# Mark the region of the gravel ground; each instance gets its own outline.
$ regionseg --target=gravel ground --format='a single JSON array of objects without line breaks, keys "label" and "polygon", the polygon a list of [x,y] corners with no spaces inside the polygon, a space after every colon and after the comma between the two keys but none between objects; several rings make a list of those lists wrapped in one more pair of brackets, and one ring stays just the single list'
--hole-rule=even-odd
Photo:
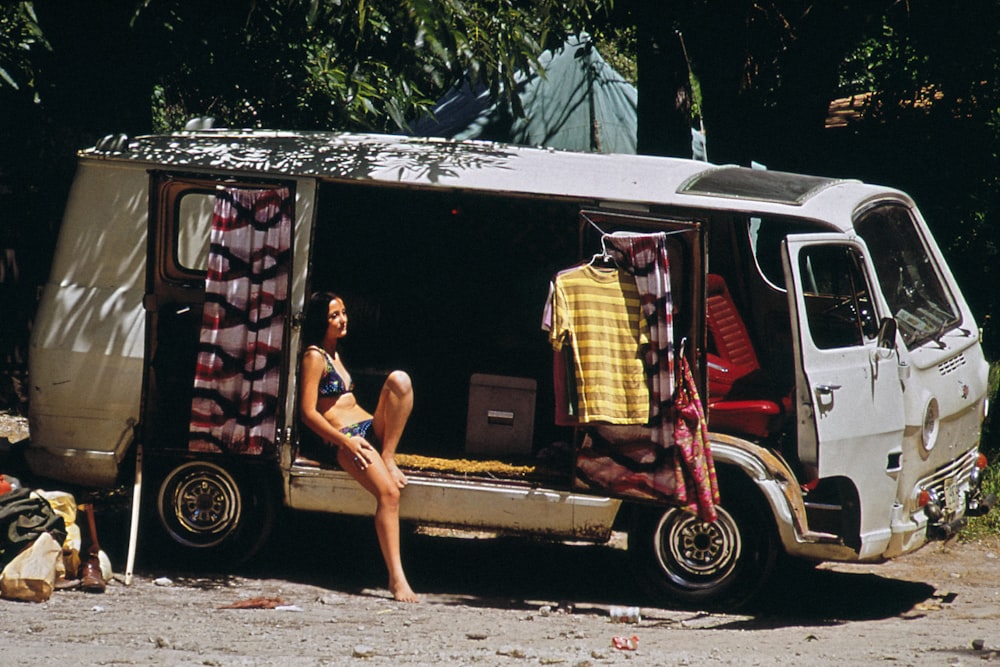
[{"label": "gravel ground", "polygon": [[[369,521],[298,513],[284,516],[274,539],[256,563],[238,571],[208,577],[187,563],[159,563],[141,546],[135,578],[129,587],[122,581],[128,514],[119,504],[97,508],[101,541],[118,573],[103,594],[59,589],[43,604],[0,600],[0,642],[4,663],[22,666],[59,664],[110,665],[572,665],[976,665],[1000,662],[1000,545],[994,542],[933,544],[912,555],[885,564],[831,565],[779,573],[769,597],[756,607],[739,614],[681,612],[650,602],[632,579],[620,536],[607,546],[552,543],[438,531],[409,534],[403,547],[409,578],[424,600],[415,606],[393,602],[384,588],[384,572]],[[21,419],[0,414],[0,443],[22,439],[27,427]],[[641,620],[635,624],[612,623],[609,612],[613,605],[641,604]],[[237,604],[272,608],[227,608]]]},{"label": "gravel ground", "polygon": [[[629,601],[635,592],[630,585],[608,586],[606,567],[620,562],[614,550],[433,537],[407,544],[413,582],[424,594],[418,605],[395,604],[376,584],[380,574],[369,563],[349,577],[350,559],[305,557],[302,564],[274,563],[264,572],[201,579],[181,572],[143,571],[128,588],[115,580],[103,595],[60,590],[46,603],[0,602],[0,636],[5,662],[18,665],[85,664],[154,665],[324,665],[328,664],[499,665],[954,665],[999,662],[1000,633],[996,552],[981,543],[936,547],[887,565],[822,567],[809,574],[791,577],[770,607],[744,615],[682,612],[646,605],[636,625],[611,623],[609,605]],[[224,609],[258,598],[279,606],[271,609]],[[635,650],[615,648],[615,637],[635,640]],[[446,551],[469,558],[461,570]],[[524,547],[538,561],[532,573]],[[363,558],[377,558],[367,547]]]},{"label": "gravel ground", "polygon": [[27,419],[7,412],[0,412],[0,440],[6,439],[11,442],[18,442],[28,437],[29,433],[28,428]]}]

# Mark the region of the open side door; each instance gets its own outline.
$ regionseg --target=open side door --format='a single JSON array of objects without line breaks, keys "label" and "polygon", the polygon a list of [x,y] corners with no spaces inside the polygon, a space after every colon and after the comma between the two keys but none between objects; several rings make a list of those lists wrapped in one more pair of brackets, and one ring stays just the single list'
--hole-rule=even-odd
[{"label": "open side door", "polygon": [[830,234],[789,236],[784,243],[783,259],[792,322],[796,371],[795,391],[799,458],[802,465],[820,480],[837,477],[846,478],[855,486],[860,504],[858,526],[862,554],[878,554],[890,537],[889,518],[897,493],[897,478],[901,464],[904,412],[902,389],[896,367],[895,324],[879,290],[868,251],[863,240]]}]

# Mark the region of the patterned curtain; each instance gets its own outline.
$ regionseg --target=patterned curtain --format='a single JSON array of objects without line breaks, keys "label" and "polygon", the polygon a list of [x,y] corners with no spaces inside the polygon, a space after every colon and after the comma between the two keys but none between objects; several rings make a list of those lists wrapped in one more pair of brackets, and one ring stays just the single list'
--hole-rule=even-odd
[{"label": "patterned curtain", "polygon": [[268,189],[224,188],[217,195],[214,210],[206,290],[195,379],[189,440],[189,450],[259,455],[275,453],[280,366],[287,307],[292,223],[294,203],[288,188]]}]

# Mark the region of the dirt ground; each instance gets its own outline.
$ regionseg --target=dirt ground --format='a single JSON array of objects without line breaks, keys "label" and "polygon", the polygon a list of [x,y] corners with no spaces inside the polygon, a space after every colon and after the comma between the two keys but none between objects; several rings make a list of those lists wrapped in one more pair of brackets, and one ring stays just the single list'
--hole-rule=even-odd
[{"label": "dirt ground", "polygon": [[[118,574],[103,594],[61,589],[45,603],[0,601],[0,654],[5,665],[322,665],[326,664],[501,665],[969,665],[1000,661],[1000,543],[936,543],[898,561],[874,565],[823,565],[815,569],[782,573],[767,601],[742,614],[680,612],[651,604],[632,580],[619,538],[607,547],[452,534],[409,534],[403,547],[409,578],[424,600],[416,606],[394,603],[384,588],[384,573],[369,521],[298,514],[283,517],[274,540],[255,564],[228,575],[200,575],[184,564],[158,565],[142,550],[132,586],[122,583],[128,514],[119,506],[98,507],[98,532]],[[642,620],[635,625],[611,623],[610,606],[639,604]],[[278,608],[224,609],[260,597]],[[614,647],[615,637],[635,639],[635,649]]]}]

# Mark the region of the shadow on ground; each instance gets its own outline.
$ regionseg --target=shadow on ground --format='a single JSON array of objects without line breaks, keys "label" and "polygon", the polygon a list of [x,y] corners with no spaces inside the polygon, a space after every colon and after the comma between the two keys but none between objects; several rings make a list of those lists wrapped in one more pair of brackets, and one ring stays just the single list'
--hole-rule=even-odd
[{"label": "shadow on ground", "polygon": [[[577,612],[617,604],[669,608],[661,601],[652,600],[634,578],[626,551],[611,546],[561,543],[510,537],[480,538],[409,533],[404,536],[403,552],[409,578],[415,589],[439,602],[508,609],[536,609],[543,604],[575,606]],[[253,562],[231,573],[250,578],[281,579],[352,594],[385,587],[385,573],[371,520],[285,511],[269,544]],[[849,573],[799,567],[780,570],[764,598],[730,622],[713,628],[747,629],[801,625],[823,625],[896,617],[934,596],[935,588],[927,583],[897,580],[867,573]],[[102,540],[118,571],[124,561],[127,545],[127,511],[121,506],[102,512]],[[153,562],[151,555],[140,552],[136,569],[138,575],[184,577],[210,587],[216,579],[199,574],[196,563],[171,563],[169,569]],[[229,578],[222,574],[216,583],[225,587]]]},{"label": "shadow on ground", "polygon": [[[626,551],[612,546],[558,543],[521,538],[476,538],[405,533],[403,553],[410,581],[418,591],[439,600],[484,607],[537,609],[540,604],[573,605],[579,610],[616,604],[666,608],[665,602],[652,600],[633,575]],[[385,572],[371,520],[285,510],[268,545],[250,564],[234,571],[205,577],[197,562],[156,563],[141,539],[135,573],[153,577],[166,573],[204,585],[231,585],[228,575],[281,579],[354,594],[371,589],[385,589]],[[935,588],[927,583],[891,579],[880,575],[782,566],[761,601],[720,627],[743,629],[809,624],[822,625],[896,617],[934,596]],[[95,502],[101,543],[119,573],[124,569],[128,544],[130,489],[94,498],[78,497],[78,502]],[[7,455],[4,468],[25,474]]]}]

